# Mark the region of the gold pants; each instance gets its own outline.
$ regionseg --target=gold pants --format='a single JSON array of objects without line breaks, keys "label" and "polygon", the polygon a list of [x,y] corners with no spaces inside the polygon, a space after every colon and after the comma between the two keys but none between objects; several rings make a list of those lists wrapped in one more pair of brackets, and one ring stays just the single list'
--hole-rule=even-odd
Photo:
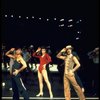
[{"label": "gold pants", "polygon": [[[65,98],[66,100],[71,100],[71,94],[70,94],[70,83],[72,84],[80,100],[85,100],[85,97],[80,87],[77,83],[74,75],[70,75],[70,74],[64,74],[64,95],[65,95]],[[69,83],[69,82],[71,82]]]}]

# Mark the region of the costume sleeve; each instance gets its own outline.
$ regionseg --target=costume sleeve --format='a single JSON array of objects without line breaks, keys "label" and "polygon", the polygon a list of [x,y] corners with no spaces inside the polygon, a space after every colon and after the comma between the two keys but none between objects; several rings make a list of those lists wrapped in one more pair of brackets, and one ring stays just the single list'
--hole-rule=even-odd
[{"label": "costume sleeve", "polygon": [[47,53],[46,56],[46,60],[47,64],[51,62],[52,62],[51,58]]},{"label": "costume sleeve", "polygon": [[38,53],[35,52],[31,55],[34,57],[40,58],[40,56],[36,54]]}]

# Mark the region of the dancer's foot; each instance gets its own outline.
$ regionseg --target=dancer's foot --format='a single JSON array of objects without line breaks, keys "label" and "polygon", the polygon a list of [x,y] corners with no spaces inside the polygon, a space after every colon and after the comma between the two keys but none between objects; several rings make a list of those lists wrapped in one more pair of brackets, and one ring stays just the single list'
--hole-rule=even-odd
[{"label": "dancer's foot", "polygon": [[43,93],[40,93],[35,96],[39,97],[43,96]]},{"label": "dancer's foot", "polygon": [[54,94],[50,93],[50,97],[52,100],[53,96],[53,95]]}]

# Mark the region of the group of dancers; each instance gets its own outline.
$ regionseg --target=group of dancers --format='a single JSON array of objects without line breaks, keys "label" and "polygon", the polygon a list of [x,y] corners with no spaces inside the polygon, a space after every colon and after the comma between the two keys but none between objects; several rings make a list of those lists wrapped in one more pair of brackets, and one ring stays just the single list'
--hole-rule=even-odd
[{"label": "group of dancers", "polygon": [[[72,50],[73,52],[73,47],[71,45],[67,45],[69,46],[64,47],[57,55],[56,57],[60,59],[64,60],[65,69],[64,70],[64,92],[65,100],[71,100],[70,86],[70,82],[72,84],[80,100],[85,100],[84,92],[82,92],[82,89],[78,83],[75,77],[75,73],[78,68],[79,70],[80,64],[80,63],[76,56],[74,54],[73,56]],[[12,48],[8,51],[7,51],[5,55],[13,60],[13,63],[11,67],[10,65],[10,72],[12,84],[13,98],[13,100],[19,100],[19,92],[24,98],[24,100],[29,100],[29,95],[26,88],[25,87],[21,78],[21,72],[24,71],[25,68],[27,68],[27,65],[24,59],[23,60],[22,51],[20,48],[15,49],[17,48]],[[40,60],[40,64],[38,68],[38,75],[39,85],[39,89],[40,89],[38,94],[36,95],[37,97],[42,96],[43,96],[43,78],[46,83],[47,87],[49,91],[49,94],[51,99],[53,98],[53,94],[51,85],[49,80],[48,75],[46,68],[46,65],[50,63],[51,62],[52,62],[51,56],[46,52],[46,48],[44,47],[38,47],[38,49],[31,55],[34,57],[36,57]],[[67,55],[62,55],[63,52],[66,52]]]}]

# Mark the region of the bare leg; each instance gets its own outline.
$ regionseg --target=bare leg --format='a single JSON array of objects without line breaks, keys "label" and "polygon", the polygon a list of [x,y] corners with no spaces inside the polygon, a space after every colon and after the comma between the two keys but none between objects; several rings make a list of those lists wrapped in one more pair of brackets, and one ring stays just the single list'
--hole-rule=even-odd
[{"label": "bare leg", "polygon": [[44,70],[42,70],[42,74],[45,81],[47,85],[49,91],[50,97],[51,98],[53,98],[52,90],[51,89],[51,85],[49,81],[47,72],[44,68]]},{"label": "bare leg", "polygon": [[40,91],[38,95],[35,96],[43,96],[43,79],[42,75],[39,71],[38,69],[38,74],[39,86]]}]

